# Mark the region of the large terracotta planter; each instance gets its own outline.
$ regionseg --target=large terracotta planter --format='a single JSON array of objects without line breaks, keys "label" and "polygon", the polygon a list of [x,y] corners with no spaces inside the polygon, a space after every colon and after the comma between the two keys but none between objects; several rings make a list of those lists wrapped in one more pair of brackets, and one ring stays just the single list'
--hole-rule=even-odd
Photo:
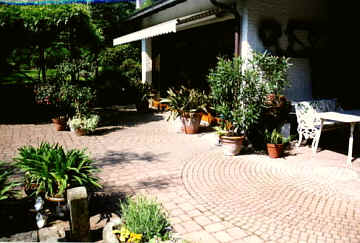
[{"label": "large terracotta planter", "polygon": [[284,145],[282,144],[267,144],[267,149],[269,156],[269,157],[274,158],[278,158],[282,157],[283,151],[283,149]]},{"label": "large terracotta planter", "polygon": [[223,148],[224,154],[224,155],[229,156],[234,156],[240,153],[241,150],[243,146],[244,136],[220,136],[220,142]]},{"label": "large terracotta planter", "polygon": [[64,131],[66,128],[66,118],[52,118],[52,121],[55,127],[56,131]]},{"label": "large terracotta planter", "polygon": [[180,118],[183,125],[183,129],[186,134],[194,134],[198,132],[200,127],[201,118],[202,114],[200,113],[184,113]]}]

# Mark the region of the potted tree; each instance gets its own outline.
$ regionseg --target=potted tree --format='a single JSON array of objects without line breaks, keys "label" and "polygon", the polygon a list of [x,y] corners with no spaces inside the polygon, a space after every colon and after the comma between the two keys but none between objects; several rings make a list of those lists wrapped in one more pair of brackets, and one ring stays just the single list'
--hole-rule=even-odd
[{"label": "potted tree", "polygon": [[55,127],[56,131],[62,131],[66,129],[67,113],[67,109],[69,104],[67,99],[61,94],[61,90],[62,86],[54,83],[45,83],[47,84],[42,84],[35,86],[35,99],[37,104],[45,105],[51,107],[52,113],[52,117],[51,119]]},{"label": "potted tree", "polygon": [[190,89],[183,86],[178,90],[176,91],[170,88],[167,92],[169,97],[161,100],[161,103],[167,103],[171,113],[169,117],[176,119],[179,116],[182,124],[182,128],[186,134],[193,134],[198,132],[200,125],[201,120],[202,112],[206,112],[206,109],[208,97],[205,92],[194,89]]},{"label": "potted tree", "polygon": [[239,57],[231,59],[226,59],[220,57],[215,68],[210,70],[208,77],[208,81],[211,89],[211,94],[214,100],[214,110],[220,115],[221,121],[218,128],[219,138],[223,148],[225,155],[236,155],[241,152],[242,145],[248,130],[252,128],[258,121],[260,117],[264,107],[265,92],[266,92],[264,83],[260,79],[260,73],[250,65],[243,70],[244,61]]},{"label": "potted tree", "polygon": [[270,133],[266,128],[265,133],[265,140],[267,148],[267,151],[269,155],[269,157],[274,158],[278,158],[282,157],[283,152],[284,148],[284,145],[290,141],[291,139],[291,137],[285,138],[282,134],[277,131],[277,129],[272,129],[274,130]]}]

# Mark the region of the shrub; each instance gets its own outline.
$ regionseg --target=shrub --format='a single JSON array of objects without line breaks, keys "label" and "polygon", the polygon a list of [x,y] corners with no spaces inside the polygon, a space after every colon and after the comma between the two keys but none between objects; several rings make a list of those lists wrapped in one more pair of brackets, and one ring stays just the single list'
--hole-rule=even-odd
[{"label": "shrub", "polygon": [[99,121],[100,117],[97,115],[90,115],[88,116],[76,117],[68,121],[68,125],[69,125],[71,129],[75,130],[79,128],[86,130],[88,132],[92,132],[97,128]]},{"label": "shrub", "polygon": [[72,149],[66,152],[63,147],[57,144],[52,145],[43,141],[38,148],[31,146],[24,146],[19,149],[19,155],[14,159],[18,168],[22,171],[26,173],[27,177],[29,183],[35,183],[37,186],[36,195],[44,192],[51,196],[63,196],[66,189],[79,186],[86,186],[88,189],[92,187],[98,188],[102,187],[98,183],[98,179],[94,174],[99,171],[93,164],[93,161],[85,154],[85,150]]},{"label": "shrub", "polygon": [[162,100],[161,102],[169,104],[169,108],[171,112],[171,116],[175,117],[182,116],[189,113],[207,112],[207,109],[209,100],[209,96],[205,94],[205,92],[194,89],[190,89],[183,86],[179,90],[175,91],[171,89],[167,90],[168,98]]},{"label": "shrub", "polygon": [[265,141],[266,143],[275,144],[284,144],[288,143],[291,139],[291,136],[290,136],[287,138],[282,135],[282,134],[277,131],[277,129],[272,129],[274,130],[270,133],[266,128],[265,133]]},{"label": "shrub", "polygon": [[17,193],[17,190],[14,188],[19,185],[18,184],[17,182],[10,182],[9,179],[10,176],[13,175],[14,168],[6,165],[2,162],[0,162],[0,201],[3,200],[14,197]]},{"label": "shrub", "polygon": [[251,68],[242,69],[244,62],[240,57],[231,59],[218,58],[218,62],[215,68],[210,70],[208,77],[208,81],[211,89],[211,94],[214,101],[214,109],[224,121],[221,126],[221,130],[225,131],[226,135],[239,135],[243,134],[253,127],[258,121],[264,109],[264,101],[266,94],[265,86],[264,82],[261,82],[260,75],[257,69]]},{"label": "shrub", "polygon": [[138,196],[133,199],[129,198],[123,203],[121,205],[122,220],[123,218],[126,228],[131,232],[137,234],[142,234],[142,238],[143,242],[147,242],[155,237],[159,237],[163,240],[169,240],[169,223],[167,217],[160,204],[153,199],[148,199],[143,196]]}]

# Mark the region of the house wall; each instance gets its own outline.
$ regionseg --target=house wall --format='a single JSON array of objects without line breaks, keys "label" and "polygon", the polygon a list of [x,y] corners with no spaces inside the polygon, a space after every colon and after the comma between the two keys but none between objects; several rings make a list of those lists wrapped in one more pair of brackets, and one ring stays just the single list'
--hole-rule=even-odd
[{"label": "house wall", "polygon": [[[289,20],[295,20],[313,23],[318,23],[327,22],[327,0],[303,0],[299,1],[289,0],[246,0],[244,1],[238,1],[238,9],[245,22],[242,23],[243,29],[247,32],[243,34],[243,39],[242,48],[248,48],[248,51],[243,51],[241,52],[249,57],[251,55],[251,51],[256,51],[263,52],[265,49],[258,35],[259,28],[259,24],[262,19],[270,18],[274,19],[281,24],[283,34],[279,40],[279,45],[282,50],[286,50],[288,46],[288,37],[284,34]],[[293,64],[289,71],[288,77],[293,86],[285,92],[290,100],[308,99],[312,98],[311,71],[310,60],[307,58],[292,58],[291,63]],[[300,40],[307,40],[307,32],[298,32],[297,35]]]}]

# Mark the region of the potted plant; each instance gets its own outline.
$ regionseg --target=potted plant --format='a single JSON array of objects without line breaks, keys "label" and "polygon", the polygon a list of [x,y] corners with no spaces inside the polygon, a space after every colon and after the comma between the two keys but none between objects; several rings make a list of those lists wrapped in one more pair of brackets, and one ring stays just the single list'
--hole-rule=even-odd
[{"label": "potted plant", "polygon": [[80,186],[85,186],[87,189],[98,188],[102,187],[98,183],[98,179],[94,174],[99,171],[93,164],[93,161],[86,155],[84,150],[72,149],[74,150],[65,151],[62,146],[56,144],[54,145],[44,142],[38,147],[26,146],[19,148],[19,155],[14,159],[18,168],[27,175],[25,179],[25,183],[30,183],[36,186],[34,194],[43,196],[50,201],[59,202],[64,202],[65,191],[69,188]]},{"label": "potted plant", "polygon": [[138,194],[135,198],[128,198],[120,204],[121,210],[121,219],[104,227],[103,238],[104,243],[111,243],[115,242],[128,243],[139,243],[148,242],[152,243],[161,242],[168,242],[171,238],[171,227],[167,215],[161,205],[154,199],[150,199]]},{"label": "potted plant", "polygon": [[277,129],[272,129],[274,130],[270,133],[266,128],[265,133],[265,140],[269,157],[274,158],[279,158],[282,156],[284,148],[284,145],[290,141],[291,139],[291,137],[285,138],[282,134],[277,131]]},{"label": "potted plant", "polygon": [[69,119],[68,124],[71,130],[74,131],[75,131],[76,135],[81,136],[88,134],[94,131],[98,125],[100,119],[98,115],[92,114],[93,115],[75,117],[71,119]]},{"label": "potted plant", "polygon": [[176,91],[170,88],[167,92],[169,97],[161,100],[161,103],[167,103],[170,111],[171,112],[169,118],[171,117],[175,118],[180,117],[183,129],[186,134],[193,134],[198,132],[200,125],[202,113],[207,111],[206,109],[208,97],[204,92],[199,91],[195,89],[190,89],[183,86],[178,90]]},{"label": "potted plant", "polygon": [[151,85],[147,83],[143,83],[140,81],[135,81],[137,82],[133,82],[132,87],[134,91],[134,96],[136,108],[138,112],[148,112],[149,110],[149,102],[151,91]]},{"label": "potted plant", "polygon": [[214,108],[216,113],[220,115],[220,125],[217,129],[220,141],[224,150],[224,155],[236,155],[240,153],[244,139],[249,129],[253,128],[258,121],[264,108],[265,90],[265,84],[261,82],[259,72],[251,67],[243,69],[244,61],[239,57],[231,59],[227,59],[219,57],[216,67],[210,70],[208,77],[208,81],[211,89],[211,94],[214,100]]},{"label": "potted plant", "polygon": [[67,113],[67,109],[69,104],[67,99],[61,95],[61,90],[60,92],[61,87],[57,84],[53,83],[46,83],[48,84],[43,84],[35,86],[35,99],[37,104],[47,105],[52,107],[53,118],[51,119],[55,127],[56,131],[62,131],[66,129]]}]

